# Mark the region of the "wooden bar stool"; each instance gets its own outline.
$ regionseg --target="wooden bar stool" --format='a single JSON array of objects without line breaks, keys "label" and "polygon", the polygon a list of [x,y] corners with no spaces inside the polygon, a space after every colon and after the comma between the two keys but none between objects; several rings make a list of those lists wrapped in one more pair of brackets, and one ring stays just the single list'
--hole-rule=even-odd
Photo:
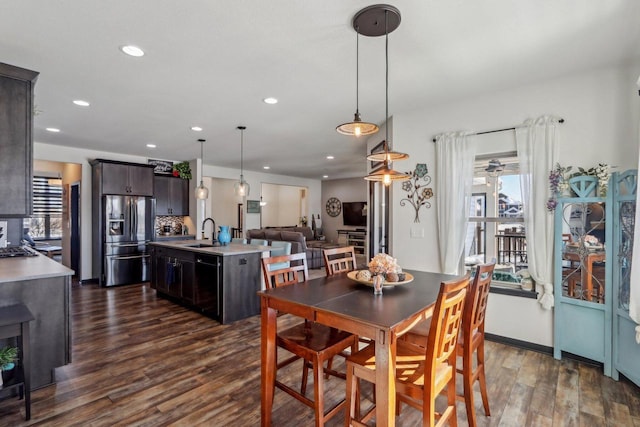
[{"label": "wooden bar stool", "polygon": [[29,322],[35,319],[33,315],[24,304],[14,304],[12,305],[0,307],[0,339],[11,338],[16,337],[20,356],[20,360],[15,368],[16,372],[13,379],[2,385],[1,390],[7,390],[13,388],[18,388],[21,399],[24,393],[25,407],[25,419],[29,421],[31,417],[30,382],[30,362],[29,345],[30,341],[29,328]]}]

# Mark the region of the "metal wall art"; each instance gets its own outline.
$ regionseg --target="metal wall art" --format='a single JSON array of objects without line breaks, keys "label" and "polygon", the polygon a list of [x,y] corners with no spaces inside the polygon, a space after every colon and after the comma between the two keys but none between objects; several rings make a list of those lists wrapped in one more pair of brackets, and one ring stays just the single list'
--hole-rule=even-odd
[{"label": "metal wall art", "polygon": [[411,176],[409,180],[402,183],[402,189],[407,192],[407,196],[399,201],[401,206],[409,204],[414,208],[415,212],[414,223],[420,223],[419,213],[421,207],[431,208],[431,204],[428,200],[434,196],[432,188],[427,186],[431,184],[431,178],[428,174],[428,169],[426,163],[418,163],[413,172],[407,172],[407,174]]}]

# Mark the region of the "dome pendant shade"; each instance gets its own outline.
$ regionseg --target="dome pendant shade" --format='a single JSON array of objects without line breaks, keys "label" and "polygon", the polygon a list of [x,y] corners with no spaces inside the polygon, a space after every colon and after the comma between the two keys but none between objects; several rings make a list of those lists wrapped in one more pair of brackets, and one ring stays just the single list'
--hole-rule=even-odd
[{"label": "dome pendant shade", "polygon": [[344,135],[354,136],[369,135],[376,133],[380,128],[375,124],[367,122],[363,122],[358,111],[357,110],[354,116],[354,120],[351,122],[344,123],[336,127],[336,131]]},{"label": "dome pendant shade", "polygon": [[410,175],[406,174],[390,169],[388,163],[385,162],[385,166],[367,175],[364,179],[368,181],[381,182],[385,185],[389,185],[393,181],[404,181],[410,179]]},{"label": "dome pendant shade", "polygon": [[240,180],[234,184],[234,190],[236,195],[240,197],[248,197],[250,192],[250,187],[248,183],[244,180],[243,171],[243,135],[246,128],[245,126],[238,126],[237,129],[241,131],[241,169]]},{"label": "dome pendant shade", "polygon": [[383,162],[386,160],[388,164],[394,161],[405,160],[409,158],[409,154],[398,152],[392,151],[388,151],[388,147],[386,141],[383,142],[384,150],[375,152],[367,156],[367,160],[375,162]]},{"label": "dome pendant shade", "polygon": [[[207,187],[203,185],[203,180],[201,179],[198,187],[196,187],[195,192],[195,196],[197,200],[204,200],[208,199],[209,191]],[[204,141],[205,143],[205,139],[199,139],[198,141],[200,142],[201,146],[201,157],[202,165],[204,165],[203,146]],[[201,174],[202,176],[202,171]]]}]

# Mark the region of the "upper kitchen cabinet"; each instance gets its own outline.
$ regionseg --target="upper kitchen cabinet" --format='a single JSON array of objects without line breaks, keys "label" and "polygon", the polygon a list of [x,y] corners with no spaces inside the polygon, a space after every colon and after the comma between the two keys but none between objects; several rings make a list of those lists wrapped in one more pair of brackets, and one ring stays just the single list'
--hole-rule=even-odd
[{"label": "upper kitchen cabinet", "polygon": [[154,189],[156,201],[156,215],[169,215],[184,216],[189,215],[189,180],[168,176],[156,175],[154,179]]},{"label": "upper kitchen cabinet", "polygon": [[33,89],[39,73],[5,64],[0,62],[0,178],[3,182],[0,186],[0,217],[15,218],[26,217],[32,215],[33,138],[32,134],[33,126]]},{"label": "upper kitchen cabinet", "polygon": [[105,195],[121,195],[154,196],[154,165],[148,165],[111,161],[109,160],[97,159],[90,162],[93,167],[94,178],[94,182],[99,186],[96,190]]}]

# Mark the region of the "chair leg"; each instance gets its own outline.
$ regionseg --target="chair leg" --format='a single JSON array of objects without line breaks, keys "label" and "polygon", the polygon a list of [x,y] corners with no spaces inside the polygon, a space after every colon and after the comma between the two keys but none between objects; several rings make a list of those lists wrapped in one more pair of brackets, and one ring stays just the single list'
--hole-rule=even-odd
[{"label": "chair leg", "polygon": [[488,401],[488,397],[486,385],[485,366],[484,345],[484,341],[483,339],[476,351],[477,357],[477,361],[479,373],[478,377],[483,404],[484,408],[485,416],[490,416],[490,410]]},{"label": "chair leg", "polygon": [[[454,368],[452,378],[449,383],[447,387],[448,405],[451,409],[448,420],[451,427],[457,427],[457,418],[456,401],[455,378],[455,370]],[[435,401],[435,395],[432,400]],[[429,400],[432,401],[431,397]]]},{"label": "chair leg", "polygon": [[469,345],[465,343],[463,359],[463,367],[462,374],[463,378],[464,398],[468,421],[470,427],[476,427],[477,423],[475,413],[473,394],[473,352]]},{"label": "chair leg", "polygon": [[329,371],[331,371],[332,370],[333,358],[332,356],[327,362],[327,372],[325,372],[325,378],[327,381],[330,377]]},{"label": "chair leg", "polygon": [[301,393],[302,395],[306,395],[306,390],[308,382],[308,364],[307,360],[303,359],[302,358],[303,364],[302,380],[301,385]]},{"label": "chair leg", "polygon": [[355,378],[353,372],[353,366],[347,363],[346,372],[346,389],[345,412],[345,427],[349,427],[351,425],[351,421],[355,415],[355,407],[357,394],[356,391],[356,387],[354,387],[354,382]]},{"label": "chair leg", "polygon": [[323,384],[324,380],[323,369],[323,361],[317,359],[319,358],[314,358],[313,362],[314,384],[314,401],[315,419],[315,423],[316,427],[320,427],[324,426],[324,401]]}]

